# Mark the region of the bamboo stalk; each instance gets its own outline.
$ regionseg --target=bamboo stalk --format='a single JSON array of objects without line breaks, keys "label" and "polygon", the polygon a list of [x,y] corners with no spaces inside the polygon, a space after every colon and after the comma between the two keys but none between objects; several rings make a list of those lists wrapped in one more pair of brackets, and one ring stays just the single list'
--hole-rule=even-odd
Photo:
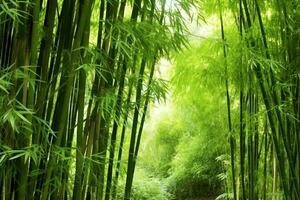
[{"label": "bamboo stalk", "polygon": [[232,180],[233,196],[234,200],[238,199],[237,198],[236,180],[235,173],[235,149],[234,144],[235,146],[235,140],[232,134],[232,128],[231,113],[230,104],[229,85],[228,77],[227,60],[227,54],[225,41],[226,43],[224,28],[223,22],[223,18],[222,14],[220,0],[219,2],[219,13],[221,28],[221,34],[223,45],[223,54],[225,61],[224,60],[225,71],[225,75],[226,79],[225,83],[226,89],[227,109],[228,121],[229,137],[230,143],[231,166]]}]

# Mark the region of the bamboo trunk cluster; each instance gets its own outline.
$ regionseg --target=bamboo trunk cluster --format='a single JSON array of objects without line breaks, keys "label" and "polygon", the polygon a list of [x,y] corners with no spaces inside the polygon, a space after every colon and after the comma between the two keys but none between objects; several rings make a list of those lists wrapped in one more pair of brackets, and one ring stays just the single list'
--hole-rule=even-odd
[{"label": "bamboo trunk cluster", "polygon": [[[145,0],[136,0],[132,3],[125,0],[110,1],[102,0],[33,0],[29,1],[13,0],[3,0],[0,12],[0,123],[1,134],[0,139],[0,199],[6,200],[17,199],[21,200],[26,199],[117,199],[117,191],[123,191],[117,187],[121,169],[127,161],[127,179],[123,197],[118,198],[130,199],[136,160],[148,106],[155,92],[151,84],[155,81],[155,67],[158,59],[172,49],[179,50],[186,40],[178,39],[179,31],[175,38],[172,28],[165,25],[165,1]],[[125,139],[130,140],[128,160],[124,159]]]},{"label": "bamboo trunk cluster", "polygon": [[[298,1],[272,1],[267,5],[263,5],[259,0],[240,0],[233,11],[235,16],[240,37],[239,68],[239,85],[232,88],[238,88],[239,98],[239,119],[236,125],[238,131],[233,131],[233,128],[229,128],[230,135],[231,155],[230,183],[228,188],[234,199],[276,199],[280,198],[287,199],[299,199],[300,184],[299,135],[300,120],[299,99],[299,66],[300,62],[299,55],[300,36],[295,31],[299,25],[299,13],[296,6]],[[222,38],[224,51],[225,74],[227,74],[227,53],[228,49],[224,32],[222,6],[220,6]],[[229,90],[228,83],[230,76],[226,75],[226,85],[228,108],[229,127],[231,127]]]}]

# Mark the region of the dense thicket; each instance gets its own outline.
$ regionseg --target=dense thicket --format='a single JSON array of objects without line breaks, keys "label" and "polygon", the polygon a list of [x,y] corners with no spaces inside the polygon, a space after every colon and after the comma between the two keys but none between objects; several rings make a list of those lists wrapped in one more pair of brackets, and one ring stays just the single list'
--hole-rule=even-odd
[{"label": "dense thicket", "polygon": [[[231,124],[230,107],[239,106],[239,122],[233,127],[229,127],[231,149],[232,189],[234,199],[269,199],[278,196],[285,199],[299,199],[299,125],[299,55],[299,16],[299,1],[273,1],[266,3],[257,0],[251,1],[244,0],[231,7],[237,27],[236,35],[239,41],[233,52],[230,52],[231,44],[226,42],[227,35],[223,17],[224,10],[219,3],[221,31],[221,38],[223,42],[223,64],[225,73],[228,107],[228,117],[229,125]],[[230,79],[235,76],[232,90],[239,94],[238,98],[230,99]],[[229,62],[232,67],[234,74],[228,75]],[[233,61],[229,53],[238,55]]]},{"label": "dense thicket", "polygon": [[[123,156],[127,156],[127,169],[126,183],[123,189],[125,199],[130,199],[133,176],[148,105],[154,98],[160,98],[164,90],[163,82],[154,77],[155,66],[160,57],[167,56],[171,50],[179,50],[186,42],[183,36],[184,29],[180,12],[166,5],[166,1],[146,0],[123,1],[89,0],[29,0],[2,0],[0,4],[0,125],[1,132],[0,143],[0,199],[116,199],[120,165],[125,165]],[[126,148],[127,155],[123,153],[125,133],[129,133],[130,142]],[[187,4],[183,2],[184,9],[188,9]]]},{"label": "dense thicket", "polygon": [[[155,164],[145,161],[145,168],[167,182],[167,186],[171,192],[175,193],[178,199],[205,195],[196,193],[202,190],[219,192],[212,185],[205,189],[205,185],[197,185],[197,182],[221,184],[215,178],[224,183],[224,193],[219,195],[218,199],[299,199],[299,168],[299,74],[300,55],[299,48],[299,26],[300,18],[299,1],[276,1],[242,0],[240,1],[201,1],[202,11],[207,23],[200,39],[192,36],[191,40],[194,44],[190,50],[175,58],[174,78],[171,102],[173,113],[167,115],[156,127],[155,139],[149,144],[149,152],[152,145],[156,145],[159,150],[152,150],[154,156],[159,158]],[[215,175],[206,170],[206,166],[215,170]],[[219,165],[223,166],[226,171],[215,169]],[[194,29],[193,35],[200,33]],[[226,138],[228,146],[223,143]],[[209,179],[204,178],[210,173]],[[166,152],[172,153],[166,157]],[[217,164],[216,159],[222,163]],[[220,149],[219,144],[224,145]]]},{"label": "dense thicket", "polygon": [[[218,199],[300,199],[300,78],[299,74],[300,56],[300,0],[272,0],[267,2],[262,0],[215,1],[127,0],[0,0],[0,199],[107,199],[164,199],[198,197],[204,194],[219,195]],[[157,76],[157,65],[162,57],[170,59],[170,55],[188,45],[185,35],[187,18],[192,18],[198,12],[208,24],[206,38],[193,37],[191,49],[181,56],[175,56],[174,63],[171,96],[173,103],[173,112],[157,120],[154,137],[149,140],[142,153],[141,165],[136,167],[145,122],[150,103],[166,96],[166,83]],[[139,176],[134,182],[135,170]]]}]

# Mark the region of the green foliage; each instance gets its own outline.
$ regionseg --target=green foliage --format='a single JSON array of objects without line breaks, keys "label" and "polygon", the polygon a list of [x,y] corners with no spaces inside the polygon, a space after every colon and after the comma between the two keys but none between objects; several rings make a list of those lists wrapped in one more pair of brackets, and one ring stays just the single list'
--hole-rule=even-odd
[{"label": "green foliage", "polygon": [[202,135],[197,137],[191,137],[183,139],[177,148],[177,153],[175,157],[172,161],[172,168],[170,173],[171,175],[168,179],[169,186],[171,191],[175,191],[176,196],[183,198],[192,197],[209,196],[213,196],[220,192],[222,188],[221,183],[215,173],[220,173],[222,170],[222,166],[214,159],[224,151],[223,146],[219,144],[218,138],[214,138],[213,136],[206,138]]},{"label": "green foliage", "polygon": [[205,41],[201,47],[188,50],[177,56],[175,60],[176,64],[172,70],[173,77],[171,82],[172,90],[172,104],[167,101],[167,110],[158,114],[152,124],[155,127],[147,131],[154,132],[154,139],[148,139],[147,145],[142,154],[141,162],[141,166],[155,176],[163,178],[166,182],[168,190],[172,192],[177,198],[182,199],[205,196],[209,197],[219,195],[223,189],[223,180],[219,179],[218,174],[225,173],[223,164],[219,162],[216,158],[227,152],[228,147],[227,143],[226,118],[226,111],[225,102],[223,99],[224,91],[222,85],[224,79],[221,75],[221,70],[222,66],[218,60],[218,50],[208,56],[203,53],[215,46],[219,44],[215,41],[210,41]]},{"label": "green foliage", "polygon": [[[72,199],[125,199],[144,200],[184,199],[219,195],[218,199],[266,199],[277,198],[300,199],[299,161],[295,158],[299,157],[299,93],[300,89],[299,68],[300,20],[299,1],[271,1],[251,0],[231,1],[219,0],[205,1],[183,0],[132,0],[128,1],[102,0],[0,0],[0,132],[0,196],[4,199]],[[161,57],[174,61],[169,82],[159,77],[156,68]],[[168,109],[164,112],[157,112],[149,124],[144,122],[152,102],[158,103],[165,102]],[[205,32],[200,38],[189,32],[189,28],[200,29]],[[143,137],[144,124],[147,128],[147,136]],[[193,44],[188,43],[188,35],[192,37]],[[147,140],[140,144],[140,138]],[[140,146],[142,151],[137,159]],[[199,19],[206,21],[199,24]],[[135,168],[137,172],[134,180]]]},{"label": "green foliage", "polygon": [[[149,176],[149,173],[143,169],[139,168],[138,168],[136,172],[135,178],[133,184],[131,199],[136,200],[165,200],[170,199],[168,200],[174,199],[173,195],[169,192],[167,186],[163,181],[158,178]],[[119,191],[118,192],[116,200],[117,199],[123,199],[123,195],[121,190]],[[122,180],[120,184],[121,188],[125,184]]]},{"label": "green foliage", "polygon": [[[141,158],[141,164],[145,169],[156,177],[161,177],[165,178],[170,175],[171,161],[175,157],[176,153],[176,146],[178,145],[180,137],[181,137],[181,133],[183,126],[179,119],[174,119],[172,115],[163,114],[161,113],[155,124],[155,128],[151,132],[155,132],[155,135],[151,135],[151,138],[147,141],[145,150],[143,152]],[[155,162],[152,161],[155,160]]]},{"label": "green foliage", "polygon": [[[1,0],[0,5],[0,20],[3,15],[4,15],[8,16],[13,20],[16,22],[21,22],[28,17],[28,13],[24,10],[23,11],[21,7],[20,9],[20,3],[23,4],[31,4],[29,1],[25,0]],[[3,23],[1,20],[0,25]]]},{"label": "green foliage", "polygon": [[0,167],[2,167],[6,160],[7,161],[8,161],[16,159],[22,157],[24,157],[24,162],[28,162],[30,158],[36,164],[38,163],[38,159],[44,152],[40,145],[32,145],[23,149],[12,149],[9,147],[3,145],[2,147],[1,145],[0,162]]}]

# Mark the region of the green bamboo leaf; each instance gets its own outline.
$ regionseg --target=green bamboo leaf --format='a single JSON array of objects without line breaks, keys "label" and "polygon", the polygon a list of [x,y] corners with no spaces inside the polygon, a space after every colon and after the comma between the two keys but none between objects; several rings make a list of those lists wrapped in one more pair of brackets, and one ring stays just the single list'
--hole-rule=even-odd
[{"label": "green bamboo leaf", "polygon": [[7,156],[6,154],[3,154],[0,159],[0,166],[4,163]]},{"label": "green bamboo leaf", "polygon": [[26,154],[23,150],[23,152],[9,158],[9,160],[13,160],[21,157],[25,155]]},{"label": "green bamboo leaf", "polygon": [[8,94],[9,93],[8,90],[9,86],[13,85],[7,80],[6,81],[8,74],[6,74],[4,75],[0,78],[0,90],[1,90]]},{"label": "green bamboo leaf", "polygon": [[3,116],[3,122],[9,122],[9,123],[13,129],[14,130],[18,130],[16,124],[16,120],[14,115],[14,111],[13,109],[9,109]]},{"label": "green bamboo leaf", "polygon": [[17,111],[14,112],[16,116],[17,116],[24,122],[30,125],[32,123],[27,119],[25,119],[27,118],[23,116],[22,113],[21,113]]}]

